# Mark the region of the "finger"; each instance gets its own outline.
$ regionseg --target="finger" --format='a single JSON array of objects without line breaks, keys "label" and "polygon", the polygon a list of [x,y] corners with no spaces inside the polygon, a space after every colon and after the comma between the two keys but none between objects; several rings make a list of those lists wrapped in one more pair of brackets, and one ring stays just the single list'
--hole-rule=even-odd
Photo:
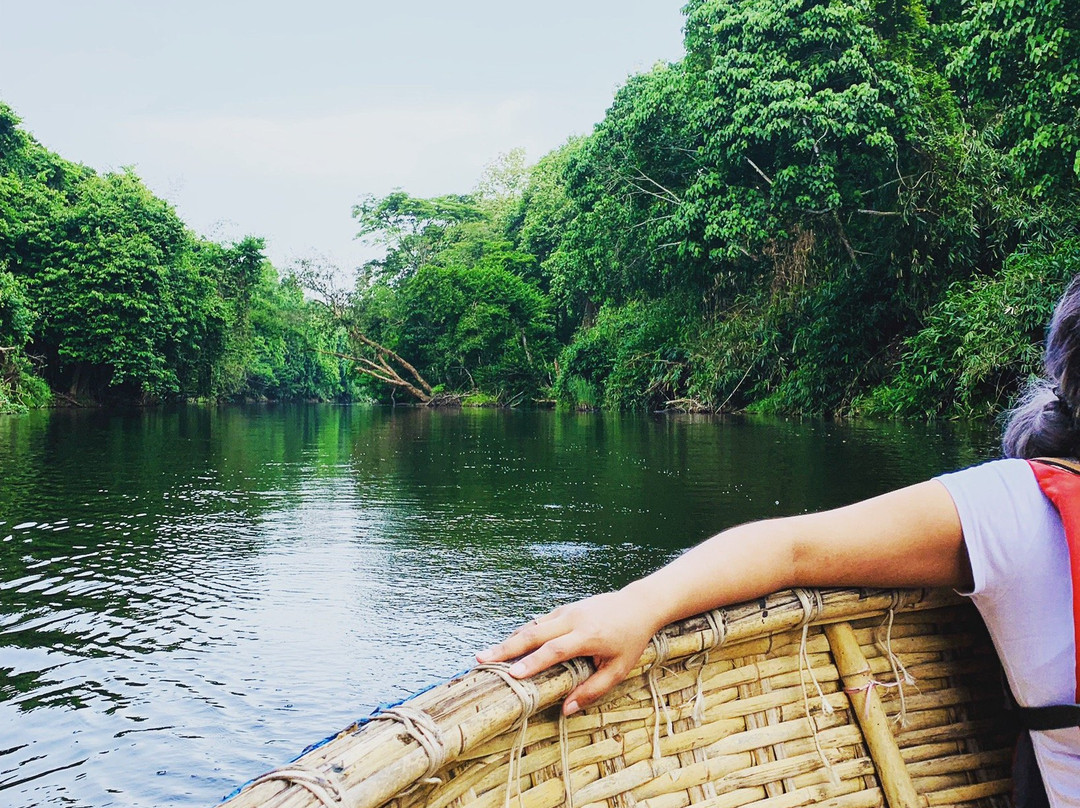
[{"label": "finger", "polygon": [[531,620],[515,629],[510,636],[520,633],[529,629],[549,622],[559,617],[559,610],[554,610],[544,614],[536,616]]},{"label": "finger", "polygon": [[503,641],[480,652],[476,655],[479,662],[492,662],[505,661],[533,651],[562,634],[564,630],[560,622],[552,619],[542,622],[535,621],[520,627]]},{"label": "finger", "polygon": [[579,655],[573,643],[564,636],[559,636],[541,645],[541,646],[531,653],[523,657],[509,667],[509,673],[516,678],[525,678],[532,676],[557,664]]},{"label": "finger", "polygon": [[627,672],[616,666],[603,666],[570,693],[564,701],[563,709],[564,715],[569,715],[593,704],[609,692],[625,678]]},{"label": "finger", "polygon": [[539,618],[534,618],[528,622],[517,627],[507,637],[516,637],[534,629],[534,627],[539,626],[541,622]]}]

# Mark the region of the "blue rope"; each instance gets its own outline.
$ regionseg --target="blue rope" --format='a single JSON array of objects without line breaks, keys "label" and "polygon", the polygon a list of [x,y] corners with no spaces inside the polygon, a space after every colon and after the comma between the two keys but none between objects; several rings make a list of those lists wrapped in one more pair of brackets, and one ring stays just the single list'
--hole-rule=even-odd
[{"label": "blue rope", "polygon": [[[410,700],[430,691],[439,686],[461,677],[470,672],[471,668],[461,671],[446,679],[435,682],[405,697],[394,702],[383,702],[376,706],[371,713],[360,718],[344,730],[339,731],[309,745],[285,764],[293,763],[309,753],[326,745],[341,735],[345,732],[354,732],[365,725],[377,719],[380,714],[392,708],[400,706]],[[232,799],[255,781],[258,777],[250,779],[235,789],[223,798],[223,802]],[[353,725],[357,729],[352,729]]]}]

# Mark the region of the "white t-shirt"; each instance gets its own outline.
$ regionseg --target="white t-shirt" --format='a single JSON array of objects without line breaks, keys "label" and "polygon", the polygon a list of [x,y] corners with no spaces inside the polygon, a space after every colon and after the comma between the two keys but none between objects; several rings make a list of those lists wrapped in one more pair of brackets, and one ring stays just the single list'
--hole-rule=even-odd
[{"label": "white t-shirt", "polygon": [[[946,486],[957,508],[973,573],[974,587],[969,594],[985,621],[1016,701],[1024,707],[1076,703],[1076,654],[1069,555],[1061,521],[1052,503],[1044,496],[1027,461],[1010,459],[995,461],[937,478]],[[1080,727],[1032,733],[1033,744],[1051,806],[1055,808],[1080,807]]]}]

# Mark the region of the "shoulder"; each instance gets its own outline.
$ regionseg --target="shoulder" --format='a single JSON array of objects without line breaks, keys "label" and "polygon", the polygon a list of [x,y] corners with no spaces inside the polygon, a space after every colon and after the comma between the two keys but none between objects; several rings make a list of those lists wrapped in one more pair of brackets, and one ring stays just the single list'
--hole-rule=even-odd
[{"label": "shoulder", "polygon": [[936,479],[947,488],[959,515],[966,537],[970,538],[973,531],[990,529],[998,533],[1010,533],[1013,529],[1024,526],[1030,527],[1045,520],[1047,509],[1054,510],[1040,488],[1034,470],[1026,459],[1000,459],[941,476]]},{"label": "shoulder", "polygon": [[992,461],[936,477],[946,488],[959,509],[966,504],[995,509],[1013,507],[1025,500],[1041,500],[1041,493],[1034,473],[1028,461],[1020,459],[1002,459]]},{"label": "shoulder", "polygon": [[952,499],[959,516],[974,580],[974,593],[990,593],[1010,584],[1021,569],[1037,579],[1044,571],[1050,575],[1059,563],[1061,526],[1059,516],[1040,488],[1034,472],[1026,460],[1006,459],[986,463],[939,477]]}]

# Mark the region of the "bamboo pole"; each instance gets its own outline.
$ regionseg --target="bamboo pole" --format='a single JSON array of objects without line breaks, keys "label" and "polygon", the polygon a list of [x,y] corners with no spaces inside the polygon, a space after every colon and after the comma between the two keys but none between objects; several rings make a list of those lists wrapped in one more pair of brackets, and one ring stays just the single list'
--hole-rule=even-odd
[{"label": "bamboo pole", "polygon": [[874,684],[872,672],[850,625],[845,623],[827,625],[824,630],[833,650],[835,660],[852,703],[852,709],[860,725],[890,808],[922,808],[922,804],[889,726],[889,722]]}]

